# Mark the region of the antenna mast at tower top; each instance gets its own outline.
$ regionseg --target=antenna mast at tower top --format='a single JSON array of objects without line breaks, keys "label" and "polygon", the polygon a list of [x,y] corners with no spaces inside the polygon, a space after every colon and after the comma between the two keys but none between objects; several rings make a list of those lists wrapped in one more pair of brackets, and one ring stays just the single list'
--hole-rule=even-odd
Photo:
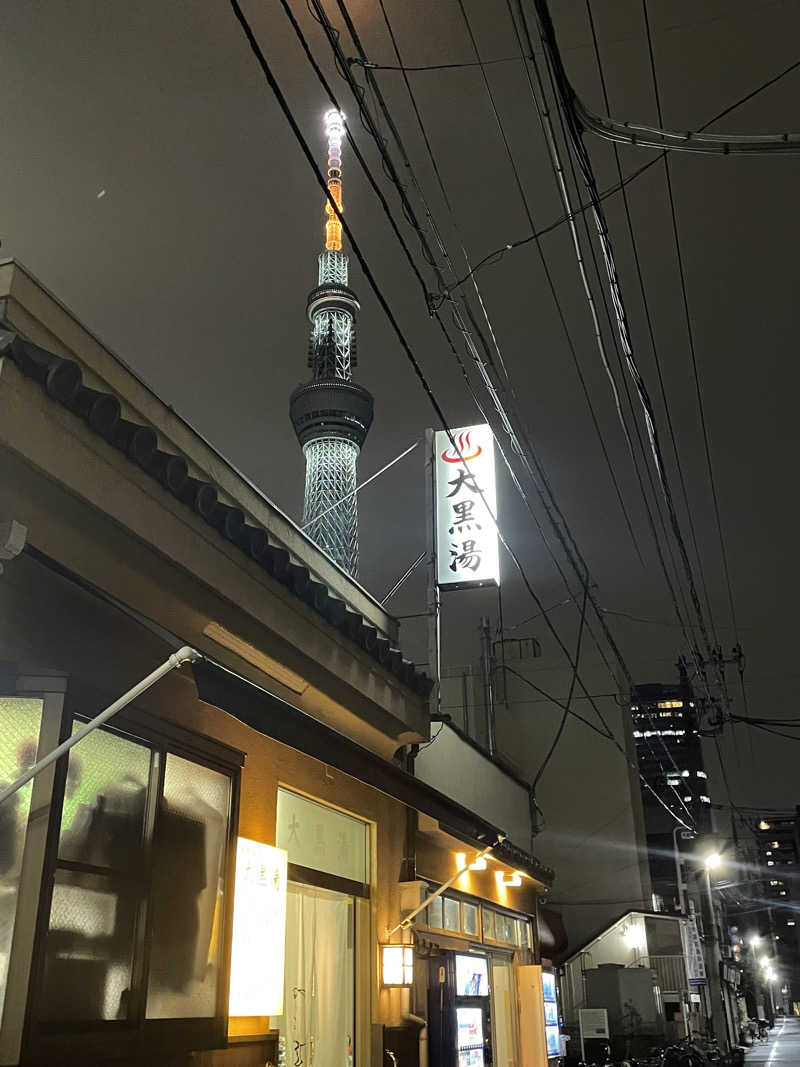
[{"label": "antenna mast at tower top", "polygon": [[[342,177],[341,160],[342,140],[344,132],[343,114],[336,110],[329,110],[325,116],[325,128],[328,141],[328,158],[327,187],[340,212],[343,212],[342,193]],[[342,225],[336,215],[330,202],[326,199],[325,207],[326,213],[325,233],[326,239],[325,247],[327,251],[342,251]]]}]

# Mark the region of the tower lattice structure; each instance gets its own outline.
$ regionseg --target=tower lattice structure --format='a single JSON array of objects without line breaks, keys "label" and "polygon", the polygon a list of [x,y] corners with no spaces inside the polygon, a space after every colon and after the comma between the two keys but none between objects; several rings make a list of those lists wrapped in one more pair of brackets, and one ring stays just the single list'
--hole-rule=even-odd
[{"label": "tower lattice structure", "polygon": [[[325,202],[325,250],[318,256],[318,286],[309,293],[307,311],[311,326],[308,361],[312,379],[294,389],[290,401],[290,416],[306,459],[306,471],[303,525],[309,535],[349,574],[357,577],[359,560],[358,520],[356,491],[357,460],[373,418],[373,398],[368,391],[351,380],[356,362],[356,317],[360,305],[348,282],[348,258],[342,249],[342,225],[329,200]],[[337,111],[329,111],[325,118],[328,147],[327,189],[341,212],[342,208],[341,146],[344,133],[343,116]]]}]

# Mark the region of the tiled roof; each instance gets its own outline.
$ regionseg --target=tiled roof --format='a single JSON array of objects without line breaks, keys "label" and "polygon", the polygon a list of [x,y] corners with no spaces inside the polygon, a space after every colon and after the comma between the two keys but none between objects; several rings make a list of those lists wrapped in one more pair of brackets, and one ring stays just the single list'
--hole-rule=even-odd
[{"label": "tiled roof", "polygon": [[120,401],[113,394],[85,387],[79,363],[48,352],[17,334],[12,334],[0,341],[0,355],[10,356],[23,374],[39,382],[50,397],[82,419],[96,433],[121,452],[187,507],[218,531],[219,535],[235,545],[246,555],[421,697],[428,697],[433,682],[411,662],[359,614],[351,610],[344,601],[331,595],[326,585],[314,579],[307,567],[293,562],[287,550],[270,542],[265,529],[248,523],[242,509],[220,501],[217,487],[211,482],[190,476],[185,457],[161,449],[155,429],[122,417]]}]

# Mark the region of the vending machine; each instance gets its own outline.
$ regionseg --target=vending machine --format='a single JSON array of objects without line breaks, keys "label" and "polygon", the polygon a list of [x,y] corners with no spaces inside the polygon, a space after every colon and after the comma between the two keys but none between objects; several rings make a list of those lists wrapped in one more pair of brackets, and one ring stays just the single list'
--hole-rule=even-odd
[{"label": "vending machine", "polygon": [[545,1022],[545,1041],[548,1060],[561,1056],[561,1048],[556,979],[554,972],[542,969],[542,985]]},{"label": "vending machine", "polygon": [[488,956],[470,953],[446,952],[431,959],[431,979],[429,987],[429,1040],[431,1051],[431,1061],[444,1067],[488,1067],[492,1064],[490,967]]}]

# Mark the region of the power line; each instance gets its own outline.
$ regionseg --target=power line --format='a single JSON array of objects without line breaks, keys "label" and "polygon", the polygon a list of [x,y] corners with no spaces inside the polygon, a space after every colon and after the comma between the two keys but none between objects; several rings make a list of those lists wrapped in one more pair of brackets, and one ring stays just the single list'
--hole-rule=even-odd
[{"label": "power line", "polygon": [[[267,61],[237,0],[230,0],[231,7],[260,66],[265,78],[306,158],[345,232],[368,281],[423,386],[428,397],[442,425],[447,429],[448,424],[438,403],[404,335],[370,269],[350,228],[327,189],[326,183],[317,169],[312,153],[299,128],[286,99]],[[498,528],[498,534],[520,573],[526,588],[540,609],[544,610],[519,561]],[[550,629],[563,651],[569,657],[562,640],[548,619]],[[654,793],[660,804],[682,825],[686,824]],[[611,733],[598,708],[593,705],[595,711],[609,734]],[[575,668],[576,678],[588,697],[588,692]],[[615,738],[615,746],[625,753]]]},{"label": "power line", "polygon": [[[380,64],[358,58],[351,58],[349,63],[373,70],[384,70],[405,72],[415,72],[438,71],[452,69],[474,68],[481,65],[478,61],[455,62],[449,63],[414,66],[410,66],[401,64],[395,65]],[[503,57],[483,61],[487,65],[514,63],[519,63],[521,59],[517,56]]]},{"label": "power line", "polygon": [[[712,631],[716,640],[716,634],[705,575],[702,564],[682,465],[676,439],[669,403],[667,398],[658,346],[656,340],[632,218],[627,190],[623,182],[623,175],[619,151],[615,143],[613,147],[616,169],[620,183],[623,203],[650,343],[655,363],[661,396],[679,478],[694,553],[698,563],[703,591]],[[586,7],[604,102],[606,109],[610,114],[610,102],[590,0],[586,0]],[[667,166],[667,157],[665,153],[664,160]]]},{"label": "power line", "polygon": [[[315,11],[317,20],[323,27],[334,51],[337,67],[342,75],[349,83],[359,104],[363,123],[365,127],[373,136],[376,142],[384,160],[384,168],[389,176],[396,184],[402,200],[406,217],[412,225],[418,231],[423,248],[426,254],[426,258],[436,271],[441,285],[442,281],[441,277],[435,265],[434,257],[427,246],[427,242],[423,231],[416,221],[413,210],[408,201],[402,186],[396,176],[396,172],[390,158],[387,157],[385,147],[380,136],[377,132],[374,121],[365,111],[363,96],[363,91],[358,87],[353,85],[349,69],[346,64],[341,53],[338,32],[330,24],[324,11],[317,0],[311,0]],[[403,159],[404,164],[410,173],[412,180],[420,195],[426,210],[426,215],[436,234],[440,247],[449,265],[450,263],[446,248],[439,234],[434,220],[425,200],[425,198],[419,185],[396,127],[386,106],[379,89],[374,81],[374,77],[370,73],[367,64],[366,55],[360,42],[358,33],[346,7],[344,0],[338,0],[338,5],[354,43],[365,65],[367,80],[375,95],[377,101],[382,110],[388,125],[391,130],[396,143]],[[530,214],[522,186],[521,180],[512,156],[508,142],[504,132],[502,126],[489,86],[484,74],[484,79],[498,126],[509,156],[509,161],[516,178],[517,184],[530,222],[533,227],[533,221]],[[428,149],[435,172],[439,181],[440,185],[445,201],[450,209],[452,216],[452,211],[442,179],[423,123],[407,78],[404,76],[404,80],[406,84],[424,140]],[[618,650],[599,613],[597,605],[593,602],[594,606],[611,646],[615,651],[630,681],[630,675],[625,664],[620,655]],[[398,46],[386,11],[385,6],[381,0],[381,6],[387,26],[398,60],[401,59]],[[463,6],[461,9],[469,30],[476,56],[480,58],[476,43],[467,19]],[[496,349],[497,343],[488,318],[487,313],[479,292],[478,296],[491,333]],[[568,654],[556,632],[548,620],[546,620],[549,627],[556,637],[565,653],[568,657]],[[676,795],[686,811],[688,816],[691,818],[691,814],[679,794],[675,791]],[[480,335],[477,325],[471,315],[467,305],[466,310],[471,322]],[[465,335],[465,339],[468,339],[468,332],[463,325],[459,323],[459,327]],[[495,394],[495,402],[501,412],[503,411]],[[664,746],[669,757],[672,761],[674,767],[676,765],[672,756]],[[581,575],[580,571],[576,569],[576,573],[586,582],[586,577]],[[472,392],[473,398],[480,409],[480,404]],[[602,721],[602,716],[595,706],[595,710]],[[569,535],[577,552],[578,551],[573,538]],[[539,471],[542,475],[545,485],[547,485],[546,479],[544,479],[543,472]],[[506,419],[506,427],[509,432],[511,431]],[[515,480],[516,487],[522,492],[521,488]],[[502,356],[497,348],[498,356],[502,361]],[[582,561],[585,575],[586,569],[586,564]],[[490,383],[486,380],[487,388],[490,388]],[[661,771],[667,777],[662,765]],[[460,360],[458,360],[461,367],[463,372],[463,366]],[[521,450],[518,449],[518,453],[522,455]],[[453,354],[458,358],[454,350]],[[501,454],[505,457],[501,449]],[[523,493],[523,499],[526,499]],[[654,757],[656,753],[652,753]],[[553,294],[555,298],[555,292]],[[602,649],[600,649],[602,655]]]},{"label": "power line", "polygon": [[[348,65],[340,47],[338,31],[331,25],[319,0],[309,0],[334,52],[337,69],[350,86],[358,103],[362,121],[376,142],[382,157],[385,171],[394,183],[400,196],[405,216],[418,233],[425,257],[436,273],[442,287],[444,282],[429,246],[424,232],[416,219],[414,211],[387,151],[382,138],[364,105],[362,89],[354,82]],[[461,318],[458,308],[454,305],[457,326],[462,333],[487,390],[501,418],[505,430],[511,440],[514,453],[523,461],[533,481],[549,519],[579,579],[583,584],[588,568],[581,556],[583,571],[579,568],[561,529],[551,513],[551,507],[544,498],[543,493],[517,437],[516,431],[512,425],[475,345],[468,329]],[[367,68],[366,75],[379,103],[414,184],[419,192],[426,210],[426,217],[436,236],[441,250],[449,264],[449,256],[434,219],[428,207],[399,134],[373,76]],[[525,443],[532,456],[540,479],[550,494],[552,502],[576,553],[580,558],[580,552],[553,495],[543,470],[528,439]],[[543,537],[544,543],[549,548],[538,520],[508,460],[495,431],[499,449],[513,482]],[[605,622],[601,617],[595,600],[590,591],[590,600],[601,624],[607,640],[630,684],[632,680],[628,669]],[[489,421],[471,387],[462,362],[456,351],[438,314],[438,309],[434,308],[434,312],[447,339],[452,353],[459,365],[475,402],[485,419]],[[338,0],[338,4],[354,42],[362,57],[366,59],[358,34],[343,0]],[[472,326],[480,337],[487,358],[491,363],[491,354],[466,301],[464,308]],[[546,619],[546,623],[569,660],[569,653],[550,622]],[[475,287],[496,348],[497,343],[479,292]],[[565,577],[551,550],[552,556],[569,592],[571,591]],[[511,553],[513,559],[527,586],[527,579],[518,562]],[[320,72],[319,78],[326,84]],[[384,210],[388,210],[383,199]],[[541,607],[541,602],[537,600],[537,606]]]},{"label": "power line", "polygon": [[577,675],[580,657],[587,603],[587,587],[584,587],[584,592],[574,660],[572,676],[562,716],[559,725],[549,748],[532,781],[531,791],[535,796],[535,790],[553,755],[563,734],[570,711]]},{"label": "power line", "polygon": [[[534,0],[538,18],[540,36],[548,58],[550,71],[564,110],[570,135],[570,141],[592,201],[592,210],[606,267],[612,299],[615,308],[618,331],[627,367],[636,387],[643,410],[652,453],[665,501],[673,533],[678,546],[693,606],[705,647],[707,658],[711,659],[711,647],[693,573],[676,510],[660,444],[652,401],[635,359],[627,313],[622,295],[606,221],[590,160],[580,137],[578,120],[572,107],[574,94],[569,83],[560,57],[546,0]],[[517,0],[526,34],[528,35],[527,22],[521,0]],[[720,683],[724,691],[724,678],[720,677]],[[534,70],[538,68],[534,59]]]},{"label": "power line", "polygon": [[[269,65],[237,0],[229,0],[231,7],[268,84],[284,115],[334,213],[340,221],[367,280],[424,389],[437,417],[449,436],[454,448],[459,451],[450,434],[448,422],[406,338],[373,274],[349,225],[330,194],[326,184],[316,165],[313,155],[297,123],[285,97]],[[517,556],[505,538],[501,530],[497,527],[498,535],[520,574],[526,589],[541,611],[543,606]],[[284,8],[302,40],[302,35],[285,0],[281,0]],[[562,650],[570,658],[562,639],[549,623],[552,632]],[[578,675],[580,686],[588,696],[588,690]]]},{"label": "power line", "polygon": [[[462,285],[475,273],[486,266],[493,265],[503,259],[507,252],[512,251],[548,234],[569,221],[569,216],[564,214],[545,227],[525,237],[503,244],[482,258],[466,277],[461,279],[456,285]],[[698,128],[700,133],[800,67],[800,59],[791,64],[776,75],[762,83],[735,101]],[[662,151],[652,159],[641,165],[619,182],[604,190],[599,196],[601,202],[616,194],[658,163],[667,153]],[[592,209],[592,202],[583,202],[576,207],[575,213],[583,213]]]}]

